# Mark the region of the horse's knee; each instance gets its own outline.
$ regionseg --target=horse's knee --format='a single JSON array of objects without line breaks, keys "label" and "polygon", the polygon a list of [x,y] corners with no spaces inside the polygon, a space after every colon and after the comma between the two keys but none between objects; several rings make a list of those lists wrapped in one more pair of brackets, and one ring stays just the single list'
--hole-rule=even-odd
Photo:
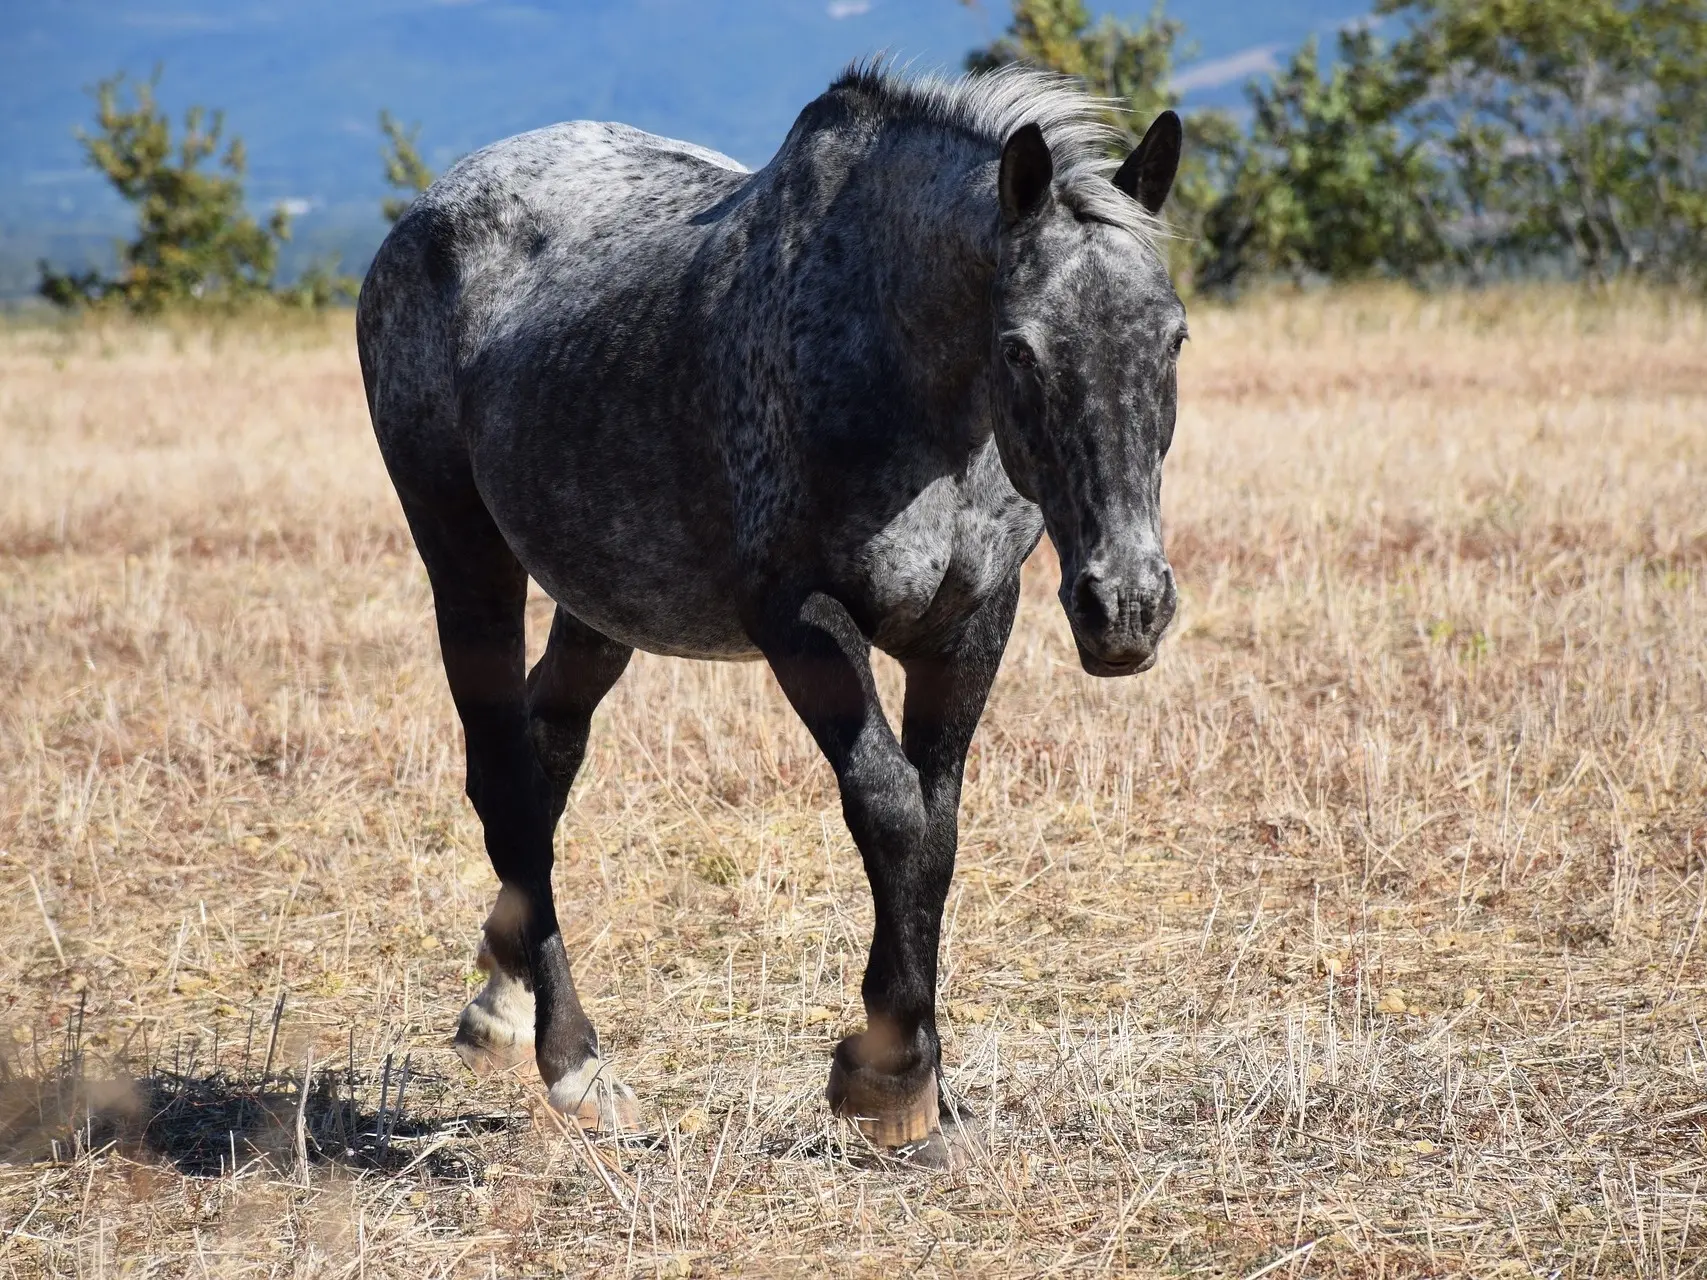
[{"label": "horse's knee", "polygon": [[570,789],[583,761],[590,731],[590,717],[577,714],[563,715],[530,706],[528,725],[529,740],[544,777],[550,796],[550,809],[553,819],[561,815]]},{"label": "horse's knee", "polygon": [[876,847],[874,851],[915,850],[925,839],[928,832],[928,814],[916,768],[898,752],[869,752],[850,761],[840,779],[844,819],[858,842]]}]

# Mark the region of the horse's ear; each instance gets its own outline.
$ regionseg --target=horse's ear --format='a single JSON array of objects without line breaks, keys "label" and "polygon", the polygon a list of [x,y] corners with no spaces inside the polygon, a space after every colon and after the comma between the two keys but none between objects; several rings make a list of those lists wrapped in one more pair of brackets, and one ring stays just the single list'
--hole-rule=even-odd
[{"label": "horse's ear", "polygon": [[1159,212],[1169,193],[1177,171],[1183,139],[1183,129],[1179,116],[1171,109],[1159,115],[1116,174],[1113,181],[1126,195],[1136,199],[1151,213]]},{"label": "horse's ear", "polygon": [[1025,218],[1037,211],[1048,198],[1054,174],[1053,159],[1040,127],[1035,123],[1028,123],[1013,133],[1004,146],[1000,162],[999,193],[1002,215],[1009,221]]}]

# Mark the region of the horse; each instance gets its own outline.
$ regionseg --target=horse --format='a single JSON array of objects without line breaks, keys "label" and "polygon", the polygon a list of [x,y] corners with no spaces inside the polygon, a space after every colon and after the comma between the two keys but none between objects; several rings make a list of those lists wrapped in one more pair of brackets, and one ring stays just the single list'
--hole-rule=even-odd
[{"label": "horse", "polygon": [[[914,77],[874,62],[854,64],[802,111],[772,160],[755,172],[714,151],[611,123],[563,123],[513,137],[466,156],[416,199],[379,249],[359,293],[359,356],[375,437],[430,583],[445,674],[466,738],[466,785],[500,887],[477,949],[486,983],[460,1016],[454,1045],[470,1064],[534,1060],[551,1104],[586,1128],[623,1131],[639,1124],[636,1095],[613,1074],[576,993],[551,885],[555,829],[586,749],[592,715],[635,651],[703,660],[763,659],[830,765],[874,901],[875,925],[861,988],[867,1025],[833,1050],[826,1100],[881,1152],[928,1162],[942,1158],[947,1101],[935,1007],[940,926],[954,867],[963,763],[1014,622],[1022,565],[1047,531],[1061,560],[1060,597],[1084,672],[1110,678],[1150,669],[1178,598],[1160,534],[1160,477],[1176,419],[1176,361],[1188,331],[1161,249],[1161,217],[1182,150],[1179,117],[1166,111],[1116,166],[1106,105],[1065,79],[1018,67],[958,78]],[[530,576],[556,603],[544,656],[526,670],[523,609]],[[899,735],[884,716],[869,663],[872,646],[896,658],[907,679]]]}]

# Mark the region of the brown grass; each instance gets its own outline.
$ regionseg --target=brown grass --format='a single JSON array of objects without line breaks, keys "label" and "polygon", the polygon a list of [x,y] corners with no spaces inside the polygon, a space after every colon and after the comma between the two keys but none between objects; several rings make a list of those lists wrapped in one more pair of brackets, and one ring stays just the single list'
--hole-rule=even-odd
[{"label": "brown grass", "polygon": [[950,1175],[891,1174],[843,1161],[820,1101],[832,1040],[854,1026],[870,905],[826,769],[763,669],[639,659],[605,706],[562,835],[558,884],[579,981],[608,1046],[665,1136],[655,1148],[591,1148],[540,1113],[534,1080],[473,1081],[446,1050],[493,885],[461,786],[459,735],[437,662],[427,590],[371,442],[346,320],[319,330],[15,330],[0,335],[0,1029],[0,1264],[10,1275],[840,1274],[1699,1275],[1707,1266],[1707,417],[1707,311],[1677,299],[1534,292],[1430,299],[1381,292],[1196,309],[1167,504],[1183,611],[1154,674],[1111,684],[1078,674],[1043,551],[970,769],[941,993],[950,1074],[981,1114],[988,1150]]}]

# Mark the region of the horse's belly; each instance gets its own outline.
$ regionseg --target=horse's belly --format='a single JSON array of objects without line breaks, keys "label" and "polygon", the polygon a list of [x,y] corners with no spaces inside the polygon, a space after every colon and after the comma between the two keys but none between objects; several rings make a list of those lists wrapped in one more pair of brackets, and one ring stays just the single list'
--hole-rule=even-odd
[{"label": "horse's belly", "polygon": [[712,659],[742,659],[760,656],[741,623],[736,602],[737,575],[726,502],[713,480],[714,462],[694,440],[623,411],[619,399],[603,420],[538,423],[524,414],[496,416],[473,450],[476,481],[487,507],[530,576],[565,610],[600,633],[637,649],[662,655]]},{"label": "horse's belly", "polygon": [[753,660],[762,656],[740,623],[732,597],[704,580],[661,581],[643,565],[631,564],[609,576],[554,564],[529,572],[552,599],[580,621],[612,639],[642,651],[666,656],[713,660]]}]

